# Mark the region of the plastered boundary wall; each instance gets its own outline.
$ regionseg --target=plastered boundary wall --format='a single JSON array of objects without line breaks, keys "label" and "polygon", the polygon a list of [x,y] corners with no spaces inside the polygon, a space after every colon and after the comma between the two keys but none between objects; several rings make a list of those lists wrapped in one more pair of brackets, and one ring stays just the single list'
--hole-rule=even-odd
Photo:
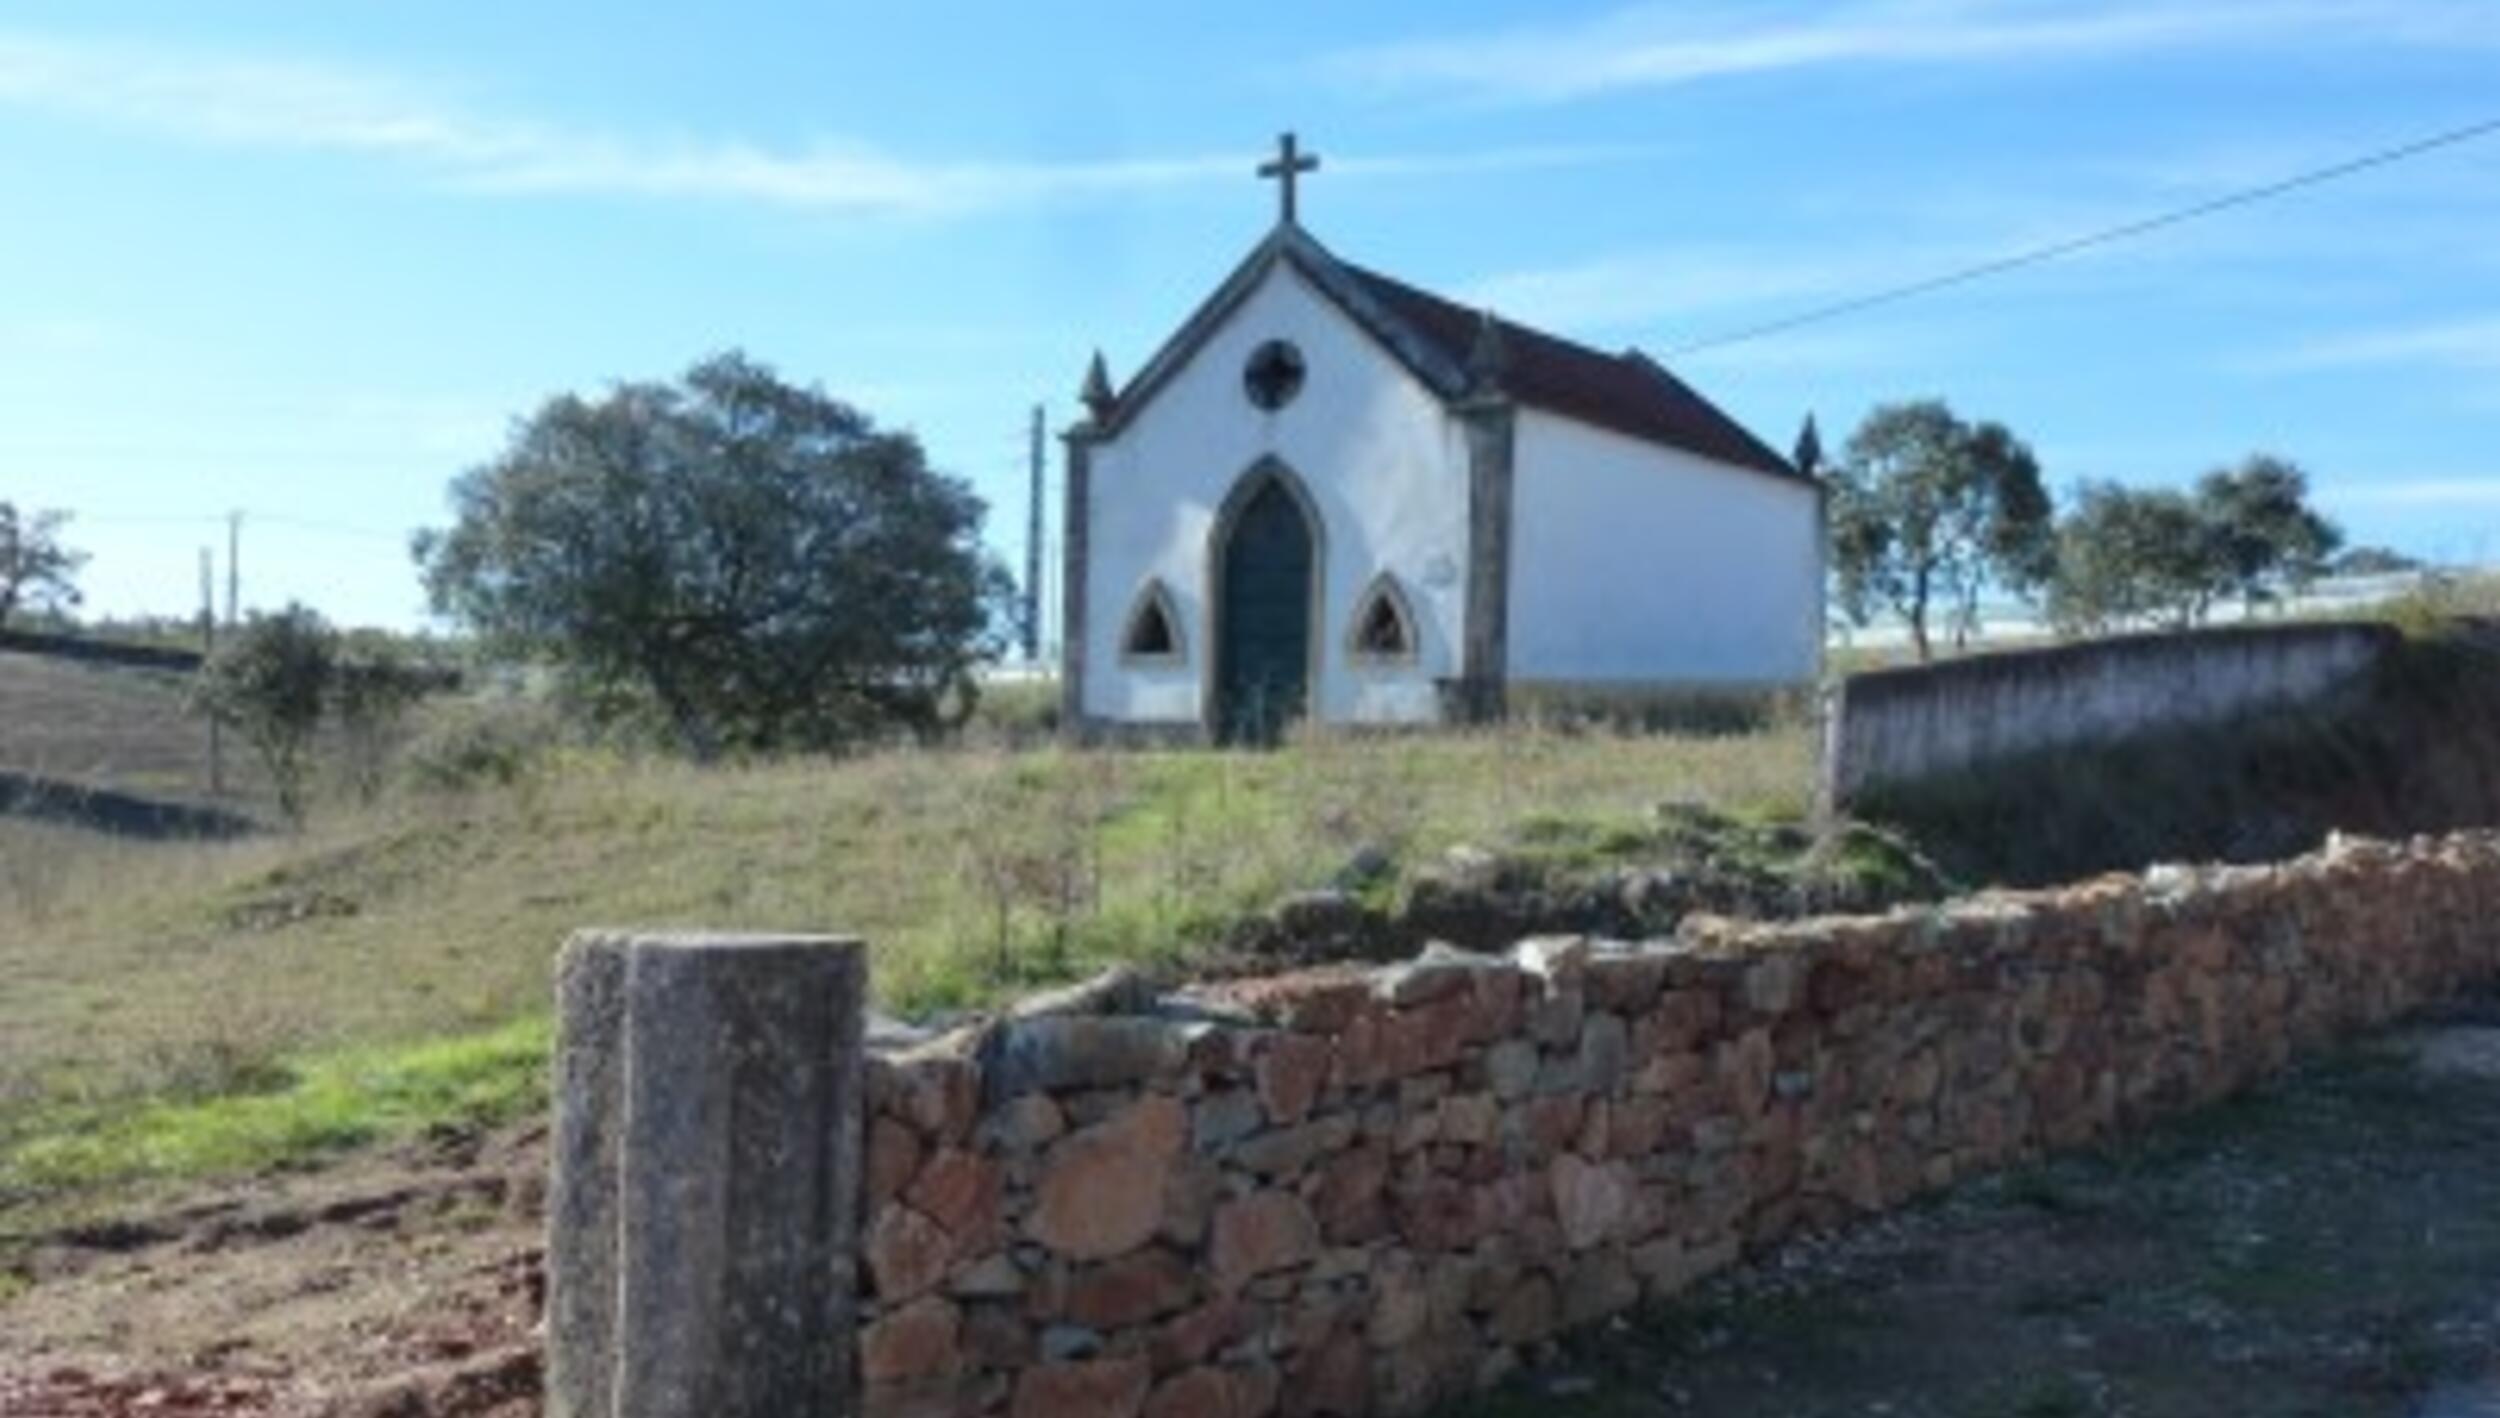
[{"label": "plastered boundary wall", "polygon": [[2500,970],[2500,833],[2475,833],[2396,845],[2346,840],[2284,866],[2153,872],[1894,915],[1759,926],[1693,922],[1671,943],[1529,940],[1505,958],[1432,951],[1404,967],[1297,974],[1151,1001],[1116,980],[981,1030],[870,1061],[861,1362],[870,1414],[1153,1415],[1157,1418],[1408,1412],[1499,1380],[1547,1337],[1682,1288],[1781,1236],[1884,1211],[1957,1179],[2218,1099],[2318,1045],[2452,995]]},{"label": "plastered boundary wall", "polygon": [[2116,739],[2150,730],[2215,722],[2265,705],[2311,701],[2347,683],[2374,663],[2400,638],[2390,626],[2368,623],[2304,623],[2216,628],[2183,633],[2138,635],[2027,650],[1994,652],[1927,665],[1853,674],[1834,689],[1825,722],[1824,801],[1842,804],[1861,789],[1881,782],[1908,782],[2033,751]]}]

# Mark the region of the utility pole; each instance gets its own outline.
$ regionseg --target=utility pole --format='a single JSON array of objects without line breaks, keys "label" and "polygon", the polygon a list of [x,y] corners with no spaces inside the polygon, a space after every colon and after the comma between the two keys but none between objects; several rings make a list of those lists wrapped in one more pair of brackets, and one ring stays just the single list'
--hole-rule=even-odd
[{"label": "utility pole", "polygon": [[1028,519],[1024,585],[1023,650],[1028,665],[1038,664],[1040,658],[1042,597],[1041,590],[1045,453],[1044,407],[1038,403],[1032,408],[1030,425]]},{"label": "utility pole", "polygon": [[239,543],[243,514],[240,509],[229,512],[228,524],[229,538],[227,571],[226,624],[230,631],[237,626],[239,611]]},{"label": "utility pole", "polygon": [[[215,654],[217,638],[213,552],[208,546],[199,548],[200,591],[201,601],[200,618],[204,674],[206,660]],[[212,796],[222,797],[224,792],[222,765],[222,737],[220,720],[213,713],[208,716],[209,785]]]}]

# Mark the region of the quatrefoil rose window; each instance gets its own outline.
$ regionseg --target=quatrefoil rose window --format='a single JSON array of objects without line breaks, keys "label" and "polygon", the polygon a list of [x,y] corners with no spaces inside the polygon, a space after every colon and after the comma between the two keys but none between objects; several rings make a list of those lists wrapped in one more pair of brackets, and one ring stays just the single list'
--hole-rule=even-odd
[{"label": "quatrefoil rose window", "polygon": [[1271,339],[1258,346],[1252,353],[1244,369],[1244,390],[1254,406],[1271,412],[1282,408],[1298,394],[1305,380],[1305,363],[1299,350],[1289,341]]}]

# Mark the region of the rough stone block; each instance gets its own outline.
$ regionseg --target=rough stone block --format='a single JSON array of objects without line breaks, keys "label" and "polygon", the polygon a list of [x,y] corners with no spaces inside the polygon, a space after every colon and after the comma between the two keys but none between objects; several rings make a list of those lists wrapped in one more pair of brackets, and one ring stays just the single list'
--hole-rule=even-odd
[{"label": "rough stone block", "polygon": [[1167,1184],[1187,1131],[1187,1117],[1179,1102],[1161,1095],[1148,1095],[1116,1114],[1061,1140],[1051,1149],[1026,1225],[1027,1233],[1054,1251],[1076,1259],[1105,1259],[1136,1249],[1153,1237],[1162,1222]]}]

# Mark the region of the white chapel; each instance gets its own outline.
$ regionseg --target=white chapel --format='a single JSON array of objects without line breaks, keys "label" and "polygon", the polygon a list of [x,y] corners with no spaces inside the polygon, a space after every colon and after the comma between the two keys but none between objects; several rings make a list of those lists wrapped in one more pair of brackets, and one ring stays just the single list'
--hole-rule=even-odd
[{"label": "white chapel", "polygon": [[1297,720],[1376,725],[1480,721],[1527,702],[1578,701],[1637,707],[1642,700],[1753,694],[1807,684],[1819,673],[1823,625],[1823,506],[1818,484],[1641,351],[1608,353],[1499,319],[1338,259],[1297,224],[1293,183],[1317,163],[1285,137],[1279,158],[1260,169],[1281,183],[1282,219],[1132,378],[1116,390],[1098,353],[1084,383],[1085,418],[1067,433],[1062,691],[1064,720],[1079,734],[1261,742]]}]

